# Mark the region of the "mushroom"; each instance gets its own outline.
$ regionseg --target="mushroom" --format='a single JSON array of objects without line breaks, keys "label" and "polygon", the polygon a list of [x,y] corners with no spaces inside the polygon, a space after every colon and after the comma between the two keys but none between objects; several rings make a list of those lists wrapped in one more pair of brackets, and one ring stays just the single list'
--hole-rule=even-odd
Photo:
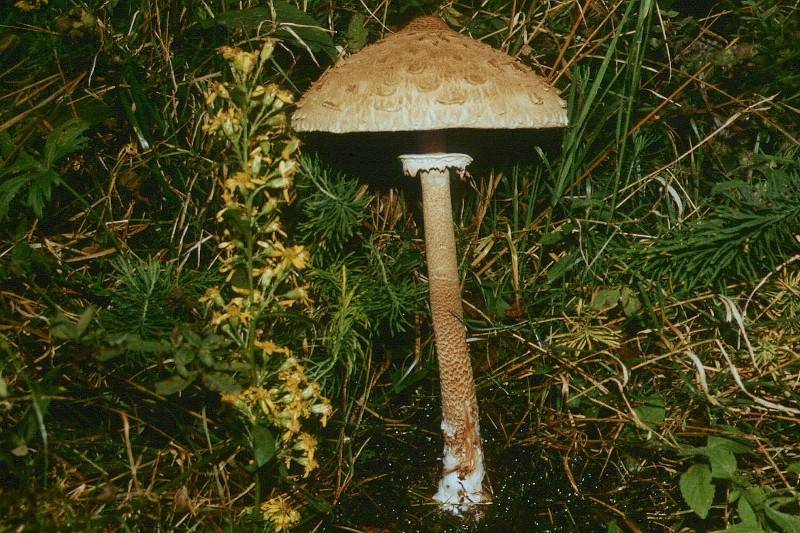
[{"label": "mushroom", "polygon": [[299,132],[418,132],[417,154],[400,155],[405,176],[420,177],[431,310],[440,375],[444,436],[443,475],[434,498],[448,511],[461,515],[473,505],[489,500],[482,487],[484,469],[475,388],[466,337],[457,264],[450,191],[449,170],[453,169],[462,175],[473,158],[464,154],[446,152],[445,131],[456,128],[495,130],[564,127],[567,123],[566,104],[544,80],[519,61],[487,45],[453,31],[439,17],[427,16],[415,19],[403,29],[363,49],[326,71],[299,100],[291,125]]}]

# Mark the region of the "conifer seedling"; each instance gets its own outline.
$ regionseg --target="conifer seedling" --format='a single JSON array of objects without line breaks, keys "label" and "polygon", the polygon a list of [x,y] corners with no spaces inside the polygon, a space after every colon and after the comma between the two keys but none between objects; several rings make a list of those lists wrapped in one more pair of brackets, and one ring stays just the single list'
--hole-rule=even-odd
[{"label": "conifer seedling", "polygon": [[486,144],[492,144],[492,130],[551,128],[567,125],[566,105],[544,79],[532,73],[528,67],[504,53],[454,31],[436,16],[419,17],[400,30],[338,63],[317,80],[298,103],[291,122],[296,130],[338,133],[365,132],[418,132],[418,153],[400,156],[405,175],[421,180],[424,226],[430,299],[441,385],[444,439],[443,474],[434,498],[444,509],[460,515],[475,505],[490,500],[483,486],[484,469],[476,395],[463,318],[450,193],[450,168],[462,174],[473,158],[463,153],[446,153],[447,130],[458,128],[486,130]]}]

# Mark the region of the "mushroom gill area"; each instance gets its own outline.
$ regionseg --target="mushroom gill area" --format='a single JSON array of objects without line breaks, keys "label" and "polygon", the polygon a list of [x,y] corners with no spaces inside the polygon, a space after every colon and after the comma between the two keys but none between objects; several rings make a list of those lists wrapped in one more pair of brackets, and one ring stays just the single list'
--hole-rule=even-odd
[{"label": "mushroom gill area", "polygon": [[[398,159],[399,155],[420,152],[420,132],[412,131],[391,132],[354,132],[343,134],[323,132],[311,132],[303,135],[306,152],[316,154],[334,168],[359,179],[379,189],[401,186],[418,182],[414,180],[397,180],[403,174]],[[476,176],[487,175],[491,172],[510,172],[512,165],[537,165],[541,163],[541,159],[534,147],[541,148],[548,158],[555,158],[560,150],[560,135],[549,129],[490,130],[463,128],[444,129],[440,137],[444,143],[441,151],[469,154],[474,160],[469,169],[469,173]]]}]

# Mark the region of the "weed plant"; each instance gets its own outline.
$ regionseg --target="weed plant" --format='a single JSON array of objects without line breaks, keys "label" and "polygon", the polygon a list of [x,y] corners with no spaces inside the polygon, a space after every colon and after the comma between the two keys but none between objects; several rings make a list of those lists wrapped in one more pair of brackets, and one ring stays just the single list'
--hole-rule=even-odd
[{"label": "weed plant", "polygon": [[[800,6],[784,0],[700,2],[642,0],[521,2],[226,1],[180,3],[25,0],[0,10],[0,530],[24,531],[311,530],[707,531],[800,532],[800,73]],[[331,64],[422,14],[438,13],[454,28],[511,54],[554,84],[569,103],[570,127],[503,148],[488,131],[477,142],[504,156],[482,167],[480,153],[465,182],[454,185],[466,324],[478,385],[493,501],[482,518],[462,523],[436,513],[430,501],[439,463],[437,384],[423,264],[418,190],[391,161],[354,170],[346,155],[373,156],[372,147],[339,146],[338,157],[316,157],[314,139],[296,139],[286,125],[293,100]]]}]

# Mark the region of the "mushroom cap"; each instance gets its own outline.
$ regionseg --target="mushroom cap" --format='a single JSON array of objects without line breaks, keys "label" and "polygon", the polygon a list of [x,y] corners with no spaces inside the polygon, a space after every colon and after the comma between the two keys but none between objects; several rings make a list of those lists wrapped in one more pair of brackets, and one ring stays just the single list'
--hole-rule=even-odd
[{"label": "mushroom cap", "polygon": [[453,31],[439,17],[427,16],[415,19],[403,29],[348,57],[326,71],[301,98],[292,117],[292,125],[298,131],[318,131],[334,133],[431,130],[456,128],[501,129],[562,127],[567,125],[566,104],[546,81],[516,59],[483,43]]}]

